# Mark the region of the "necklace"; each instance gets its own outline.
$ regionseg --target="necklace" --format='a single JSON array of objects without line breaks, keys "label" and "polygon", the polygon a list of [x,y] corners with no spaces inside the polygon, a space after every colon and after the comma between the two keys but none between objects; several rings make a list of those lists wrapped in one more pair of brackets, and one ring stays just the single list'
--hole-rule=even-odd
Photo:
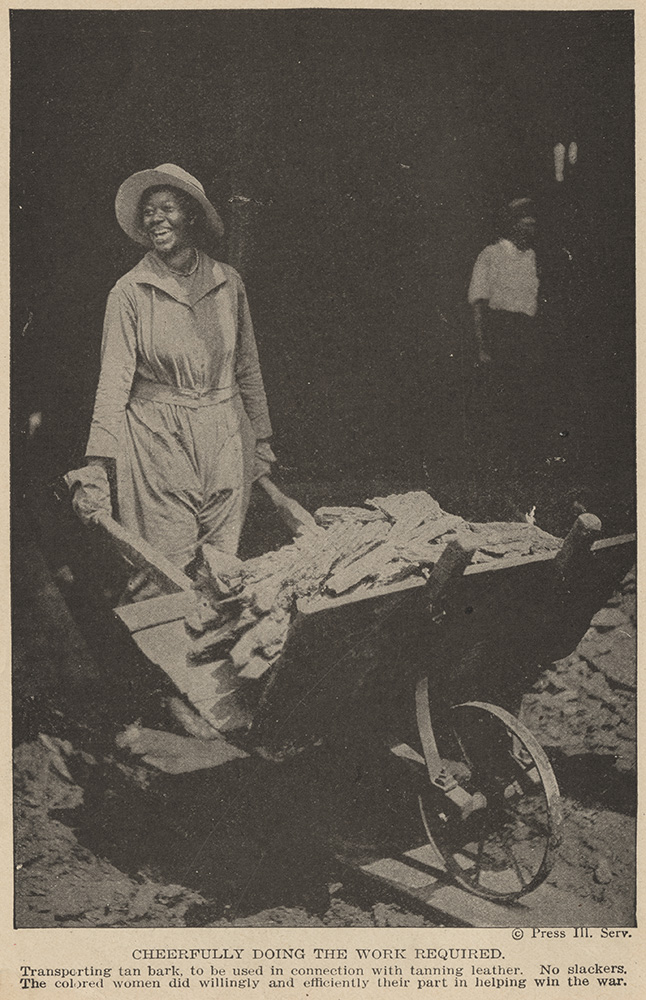
[{"label": "necklace", "polygon": [[174,274],[185,277],[190,276],[195,273],[198,267],[199,263],[199,254],[198,250],[194,247],[195,258],[195,262],[193,266],[187,271],[182,271],[171,268],[167,263],[166,267]]}]

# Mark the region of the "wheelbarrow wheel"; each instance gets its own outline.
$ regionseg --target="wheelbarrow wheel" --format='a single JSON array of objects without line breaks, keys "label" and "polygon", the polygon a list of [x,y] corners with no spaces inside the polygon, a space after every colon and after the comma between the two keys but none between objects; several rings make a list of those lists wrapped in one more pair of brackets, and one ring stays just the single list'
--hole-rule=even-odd
[{"label": "wheelbarrow wheel", "polygon": [[458,883],[473,893],[492,900],[513,900],[533,890],[544,880],[550,869],[552,852],[560,841],[562,818],[560,795],[555,776],[543,749],[528,729],[509,713],[491,704],[472,702],[451,707],[446,728],[438,732],[438,749],[450,782],[454,781],[471,797],[466,808],[459,808],[438,788],[429,784],[419,797],[421,815],[430,842],[441,856],[447,870]]}]

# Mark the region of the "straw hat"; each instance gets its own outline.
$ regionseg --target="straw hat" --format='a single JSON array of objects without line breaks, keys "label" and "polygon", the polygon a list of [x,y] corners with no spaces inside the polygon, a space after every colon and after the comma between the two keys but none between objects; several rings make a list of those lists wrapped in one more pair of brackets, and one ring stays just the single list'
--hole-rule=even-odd
[{"label": "straw hat", "polygon": [[197,179],[175,164],[167,163],[154,168],[141,171],[133,174],[120,186],[115,199],[115,209],[118,222],[121,227],[131,239],[145,246],[149,246],[149,241],[140,228],[138,216],[141,197],[148,188],[155,186],[169,186],[178,188],[192,196],[203,207],[207,226],[215,236],[220,237],[224,234],[224,227],[218,213],[206,196],[203,186]]}]

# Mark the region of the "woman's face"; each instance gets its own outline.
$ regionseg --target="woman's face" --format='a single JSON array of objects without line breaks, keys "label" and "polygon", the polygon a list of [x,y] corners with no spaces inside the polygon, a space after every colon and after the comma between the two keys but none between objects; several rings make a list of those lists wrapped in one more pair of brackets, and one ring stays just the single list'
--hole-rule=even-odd
[{"label": "woman's face", "polygon": [[144,196],[142,207],[142,222],[143,230],[148,236],[154,249],[163,254],[167,254],[193,246],[193,229],[192,220],[175,193],[170,189],[161,189]]}]

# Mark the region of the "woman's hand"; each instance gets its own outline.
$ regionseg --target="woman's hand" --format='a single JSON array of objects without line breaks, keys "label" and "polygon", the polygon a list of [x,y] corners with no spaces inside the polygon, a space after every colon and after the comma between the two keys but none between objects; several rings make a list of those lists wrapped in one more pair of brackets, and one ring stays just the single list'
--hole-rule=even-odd
[{"label": "woman's hand", "polygon": [[317,525],[312,515],[308,512],[295,500],[285,495],[265,474],[258,479],[258,484],[265,490],[272,501],[278,513],[294,537],[298,537],[317,530]]},{"label": "woman's hand", "polygon": [[98,456],[89,456],[86,460],[86,466],[91,467],[99,467],[104,469],[108,473],[114,460],[106,457]]},{"label": "woman's hand", "polygon": [[110,487],[107,470],[110,459],[93,459],[83,468],[67,473],[64,478],[66,483],[72,494],[72,507],[77,516],[86,524],[94,523],[98,514],[106,514],[112,517],[112,507]]},{"label": "woman's hand", "polygon": [[261,477],[271,475],[272,467],[277,460],[272,450],[268,439],[257,439],[254,458],[253,481],[260,479]]}]

